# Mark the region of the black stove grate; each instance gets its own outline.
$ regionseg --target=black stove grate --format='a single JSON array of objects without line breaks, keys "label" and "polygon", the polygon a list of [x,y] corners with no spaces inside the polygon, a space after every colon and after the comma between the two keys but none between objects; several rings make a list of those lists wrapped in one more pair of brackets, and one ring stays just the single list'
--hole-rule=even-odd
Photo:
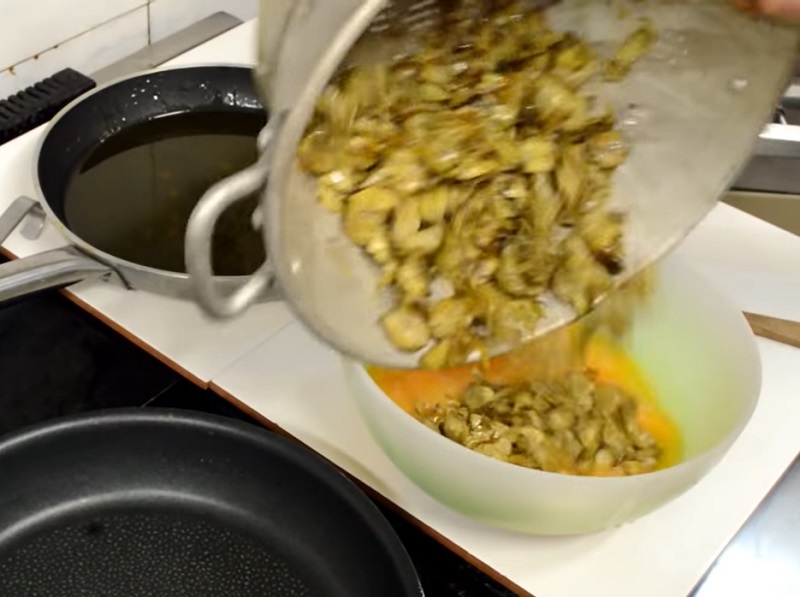
[{"label": "black stove grate", "polygon": [[95,81],[72,69],[67,68],[5,99],[0,101],[0,145],[9,141],[48,121],[73,100],[96,86]]}]

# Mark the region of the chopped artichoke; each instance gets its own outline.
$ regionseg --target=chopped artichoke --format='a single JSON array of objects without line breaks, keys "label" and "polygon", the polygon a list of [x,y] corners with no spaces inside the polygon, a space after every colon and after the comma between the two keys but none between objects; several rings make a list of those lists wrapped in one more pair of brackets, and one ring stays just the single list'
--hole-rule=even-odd
[{"label": "chopped artichoke", "polygon": [[651,434],[644,430],[637,420],[638,407],[635,399],[610,386],[599,385],[586,373],[577,373],[553,382],[532,381],[512,386],[495,386],[477,381],[466,388],[460,396],[447,405],[417,406],[416,417],[430,428],[451,440],[484,455],[520,466],[564,474],[618,476],[643,474],[657,470],[662,451]]},{"label": "chopped artichoke", "polygon": [[[550,30],[542,13],[515,1],[481,6],[478,19],[468,3],[457,0],[445,27],[422,36],[416,50],[388,62],[351,68],[339,74],[319,97],[312,121],[298,148],[298,165],[317,179],[319,204],[342,217],[343,232],[383,271],[380,282],[394,297],[394,308],[382,321],[389,340],[401,351],[416,351],[434,341],[419,363],[425,368],[456,367],[473,353],[535,335],[546,294],[560,299],[581,315],[606,293],[625,264],[624,217],[608,211],[613,171],[625,162],[630,150],[615,125],[613,113],[596,105],[586,86],[594,78],[616,79],[625,75],[657,39],[654,28],[647,22],[627,38],[610,61],[602,63],[591,47],[572,33]],[[520,456],[524,461],[553,464],[552,449],[539,447],[540,453]],[[456,298],[443,300],[431,289],[444,283]],[[574,449],[582,436],[576,431],[573,440],[558,440]]]}]

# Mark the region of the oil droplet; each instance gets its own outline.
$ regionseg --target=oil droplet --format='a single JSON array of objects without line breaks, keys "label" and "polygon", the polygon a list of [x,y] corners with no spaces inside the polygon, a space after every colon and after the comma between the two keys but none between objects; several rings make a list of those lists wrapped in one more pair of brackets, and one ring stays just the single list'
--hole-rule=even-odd
[{"label": "oil droplet", "polygon": [[743,77],[734,77],[730,82],[729,86],[731,91],[738,93],[745,91],[749,85],[749,80]]}]

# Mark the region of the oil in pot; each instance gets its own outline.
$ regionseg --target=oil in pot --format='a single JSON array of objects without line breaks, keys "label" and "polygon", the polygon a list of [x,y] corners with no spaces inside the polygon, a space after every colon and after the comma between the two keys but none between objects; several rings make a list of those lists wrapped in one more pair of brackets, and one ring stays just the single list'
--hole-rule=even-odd
[{"label": "oil in pot", "polygon": [[[191,212],[205,191],[218,181],[251,165],[257,158],[256,137],[267,120],[264,114],[256,110],[176,113],[133,125],[103,142],[86,158],[73,176],[66,191],[64,208],[66,223],[73,232],[92,246],[113,256],[141,265],[173,272],[185,272],[184,255],[184,235]],[[213,238],[213,262],[216,275],[247,275],[257,269],[266,258],[261,235],[251,227],[251,216],[260,199],[255,195],[229,209],[219,221]]]}]

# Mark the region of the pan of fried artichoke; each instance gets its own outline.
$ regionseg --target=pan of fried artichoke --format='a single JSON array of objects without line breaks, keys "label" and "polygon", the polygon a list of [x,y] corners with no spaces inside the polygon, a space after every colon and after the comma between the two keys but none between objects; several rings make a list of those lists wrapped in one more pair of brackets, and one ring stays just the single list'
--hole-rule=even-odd
[{"label": "pan of fried artichoke", "polygon": [[[273,275],[294,314],[322,340],[351,358],[388,367],[444,368],[496,355],[584,316],[617,287],[673,249],[712,208],[747,158],[789,77],[798,39],[798,30],[743,15],[726,0],[667,0],[592,2],[584,0],[536,1],[424,0],[348,0],[353,15],[337,35],[318,34],[334,40],[329,58],[306,64],[301,41],[292,34],[323,14],[332,4],[312,4],[290,13],[286,34],[293,56],[262,47],[259,85],[282,100],[261,139],[262,158],[255,167],[208,192],[197,207],[187,234],[187,262],[201,306],[215,317],[233,317],[251,305]],[[262,201],[255,222],[261,227],[270,260],[241,290],[228,297],[210,295],[208,259],[199,256],[210,244],[208,226],[243,190],[262,183]],[[278,81],[267,80],[271,73],[287,75]]]}]

